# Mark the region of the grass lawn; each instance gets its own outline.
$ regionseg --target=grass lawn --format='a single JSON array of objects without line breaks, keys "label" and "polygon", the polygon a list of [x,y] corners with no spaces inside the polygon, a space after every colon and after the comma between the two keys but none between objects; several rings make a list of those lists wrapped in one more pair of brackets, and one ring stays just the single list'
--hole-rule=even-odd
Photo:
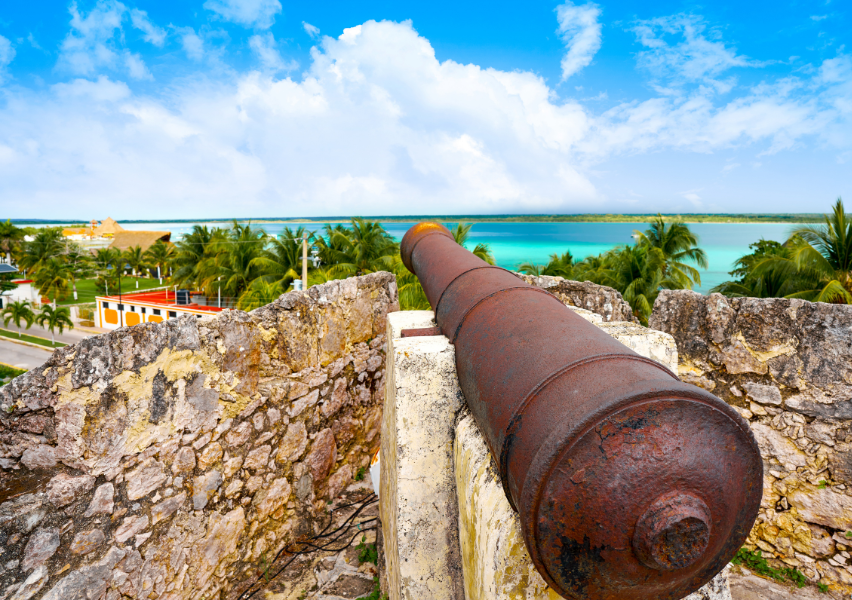
[{"label": "grass lawn", "polygon": [[[96,289],[95,279],[86,279],[77,281],[78,300],[75,301],[69,285],[69,293],[67,298],[56,303],[59,305],[68,305],[84,303],[94,303],[96,295],[104,295],[106,290],[101,286]],[[162,287],[157,278],[143,278],[121,277],[121,283],[122,293],[130,293],[138,291],[142,291],[158,287]],[[119,293],[117,287],[111,286],[109,291],[111,295]],[[139,289],[136,288],[136,280],[139,284]],[[164,285],[167,285],[164,279]]]},{"label": "grass lawn", "polygon": [[23,333],[19,338],[17,331],[14,331],[0,328],[0,336],[17,340],[25,341],[47,347],[48,348],[57,348],[66,346],[67,344],[61,342],[57,342],[52,345],[50,340],[45,338],[29,335]]}]

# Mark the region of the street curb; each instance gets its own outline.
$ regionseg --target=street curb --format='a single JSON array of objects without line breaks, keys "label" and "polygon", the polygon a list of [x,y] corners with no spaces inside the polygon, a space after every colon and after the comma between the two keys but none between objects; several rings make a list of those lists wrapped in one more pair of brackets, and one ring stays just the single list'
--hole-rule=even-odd
[{"label": "street curb", "polygon": [[[50,348],[37,344],[20,340],[15,339],[4,336],[0,336],[0,341],[6,340],[13,343],[27,346],[43,350],[51,353],[55,350],[62,348]],[[36,335],[32,337],[37,337]]]},{"label": "street curb", "polygon": [[0,361],[0,365],[20,371],[23,370],[23,371],[27,371],[30,369],[24,369],[20,367],[4,362]]}]

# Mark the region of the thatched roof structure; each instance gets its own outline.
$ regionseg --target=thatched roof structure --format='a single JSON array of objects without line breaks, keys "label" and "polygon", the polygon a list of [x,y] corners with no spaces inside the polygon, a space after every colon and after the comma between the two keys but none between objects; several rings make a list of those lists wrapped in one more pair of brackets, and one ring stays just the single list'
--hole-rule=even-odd
[{"label": "thatched roof structure", "polygon": [[114,234],[113,240],[109,247],[118,249],[124,251],[130,248],[138,246],[144,251],[146,250],[159,240],[169,243],[171,233],[167,231],[131,231],[123,230]]},{"label": "thatched roof structure", "polygon": [[108,217],[107,219],[103,220],[99,226],[94,229],[94,234],[97,236],[102,236],[106,234],[114,234],[125,231],[116,221]]}]

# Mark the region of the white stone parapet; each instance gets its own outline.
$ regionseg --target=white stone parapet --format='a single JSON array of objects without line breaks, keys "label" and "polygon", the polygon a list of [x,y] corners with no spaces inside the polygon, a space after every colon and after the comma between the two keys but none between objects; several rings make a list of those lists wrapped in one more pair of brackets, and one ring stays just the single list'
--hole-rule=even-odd
[{"label": "white stone parapet", "polygon": [[[550,589],[536,570],[525,547],[518,517],[507,501],[496,466],[476,423],[468,412],[456,376],[454,348],[444,336],[400,338],[402,329],[436,326],[432,311],[406,311],[388,315],[387,379],[381,443],[381,493],[380,504],[389,599],[395,600],[557,600],[561,597]],[[573,310],[640,354],[676,370],[677,352],[672,336],[626,322],[605,323],[595,314],[579,308]],[[726,570],[686,600],[730,600]]]}]

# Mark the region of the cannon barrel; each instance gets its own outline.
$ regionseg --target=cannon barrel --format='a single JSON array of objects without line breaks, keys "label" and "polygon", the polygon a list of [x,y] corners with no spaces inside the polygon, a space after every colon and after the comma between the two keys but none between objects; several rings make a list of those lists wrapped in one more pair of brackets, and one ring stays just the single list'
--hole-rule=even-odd
[{"label": "cannon barrel", "polygon": [[552,294],[530,285],[511,272],[486,263],[456,243],[448,230],[437,223],[420,223],[406,233],[401,244],[402,261],[418,278],[435,313],[439,329],[454,344],[460,388],[498,466],[509,502],[519,514],[524,540],[533,562],[548,584],[566,599],[677,600],[704,585],[728,563],[746,539],[756,517],[762,494],[762,461],[749,425],[728,405],[702,389],[685,383],[661,364],[641,356],[568,309]]}]

